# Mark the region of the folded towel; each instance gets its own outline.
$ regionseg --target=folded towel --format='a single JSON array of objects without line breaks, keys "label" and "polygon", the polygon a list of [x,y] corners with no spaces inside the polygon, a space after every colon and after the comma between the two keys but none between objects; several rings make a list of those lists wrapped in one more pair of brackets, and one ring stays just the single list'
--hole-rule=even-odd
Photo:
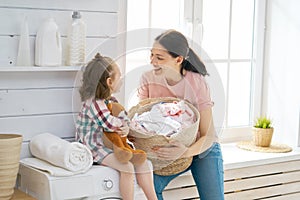
[{"label": "folded towel", "polygon": [[81,171],[73,172],[60,167],[55,166],[48,162],[42,160],[38,158],[24,158],[20,160],[20,163],[27,166],[43,171],[47,172],[48,173],[52,176],[59,177],[68,176],[72,176],[77,174],[84,173]]},{"label": "folded towel", "polygon": [[91,167],[93,163],[93,159],[92,154],[88,148],[84,145],[80,143],[76,142],[69,142],[54,135],[49,133],[44,133],[36,136],[32,138],[29,144],[32,155],[38,158],[48,162],[56,166],[63,168],[72,172],[76,172],[81,173],[85,172]]}]

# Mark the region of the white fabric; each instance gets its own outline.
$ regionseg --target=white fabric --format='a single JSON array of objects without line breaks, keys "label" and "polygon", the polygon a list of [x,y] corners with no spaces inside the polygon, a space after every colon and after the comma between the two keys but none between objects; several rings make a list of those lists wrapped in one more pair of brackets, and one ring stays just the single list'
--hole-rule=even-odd
[{"label": "white fabric", "polygon": [[192,125],[195,121],[195,117],[193,111],[182,101],[179,102],[175,101],[172,103],[160,103],[153,105],[150,111],[143,113],[139,115],[136,113],[132,119],[131,127],[139,130],[143,130],[153,135],[157,134],[167,136],[171,136],[171,135],[179,132],[183,129]]},{"label": "white fabric", "polygon": [[44,133],[36,136],[32,138],[29,144],[32,155],[38,158],[48,162],[56,166],[63,168],[72,172],[77,172],[79,173],[87,171],[91,167],[93,163],[93,159],[92,154],[88,148],[84,145],[80,143],[76,142],[69,142],[54,135],[49,133]]},{"label": "white fabric", "polygon": [[166,136],[179,131],[181,127],[180,123],[174,120],[173,120],[169,117],[165,117],[159,114],[162,114],[151,109],[151,111],[150,112],[146,112],[141,114],[142,115],[135,115],[133,119],[136,124],[136,128],[143,130],[144,129],[150,134],[159,134],[164,135]]},{"label": "white fabric", "polygon": [[20,159],[20,163],[24,165],[29,166],[36,169],[47,172],[52,176],[59,177],[66,176],[70,176],[82,173],[86,172],[85,171],[81,171],[73,172],[60,167],[55,166],[48,162],[42,160],[38,158],[25,158],[21,160]]}]

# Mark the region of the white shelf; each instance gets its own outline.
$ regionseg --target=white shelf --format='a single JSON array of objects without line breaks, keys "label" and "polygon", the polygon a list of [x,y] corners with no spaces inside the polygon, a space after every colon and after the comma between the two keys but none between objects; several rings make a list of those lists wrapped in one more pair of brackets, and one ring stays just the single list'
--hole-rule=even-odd
[{"label": "white shelf", "polygon": [[49,67],[31,66],[9,66],[1,67],[0,65],[0,72],[47,72],[64,71],[80,71],[82,67],[83,66],[57,66]]}]

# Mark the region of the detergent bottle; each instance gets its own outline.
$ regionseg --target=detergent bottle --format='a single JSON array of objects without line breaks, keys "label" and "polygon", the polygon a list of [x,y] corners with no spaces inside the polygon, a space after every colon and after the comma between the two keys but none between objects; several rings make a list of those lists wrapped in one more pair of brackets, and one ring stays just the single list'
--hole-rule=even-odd
[{"label": "detergent bottle", "polygon": [[59,33],[58,27],[53,18],[48,18],[48,19],[44,21],[44,22],[38,30],[36,37],[35,50],[35,65],[40,66],[61,66],[62,64],[62,48],[60,32]]},{"label": "detergent bottle", "polygon": [[20,36],[18,50],[17,60],[16,65],[19,66],[30,66],[32,65],[31,61],[30,48],[29,31],[28,26],[28,22],[27,17],[25,17],[22,23],[20,31]]},{"label": "detergent bottle", "polygon": [[84,64],[85,62],[86,41],[86,26],[83,20],[79,11],[73,11],[71,24],[70,25],[67,38],[67,48],[66,57],[67,55],[66,65],[75,66],[79,66]]}]

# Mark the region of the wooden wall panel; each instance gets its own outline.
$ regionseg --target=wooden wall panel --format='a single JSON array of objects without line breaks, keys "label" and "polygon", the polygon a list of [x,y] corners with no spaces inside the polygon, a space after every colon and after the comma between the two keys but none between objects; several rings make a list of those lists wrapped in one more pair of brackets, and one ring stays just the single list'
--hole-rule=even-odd
[{"label": "wooden wall panel", "polygon": [[[88,61],[94,56],[96,52],[99,52],[105,55],[115,58],[118,56],[118,52],[117,47],[118,47],[117,40],[114,38],[99,38],[93,37],[91,38],[87,38],[86,41],[86,61]],[[0,68],[3,67],[10,66],[14,66],[16,63],[18,51],[19,36],[12,36],[14,37],[0,35],[0,45],[8,48],[0,48]],[[35,44],[35,37],[31,36],[33,37],[30,37],[30,48],[31,62],[34,66]],[[66,37],[62,37],[62,65],[65,65],[65,59],[66,45],[67,41]]]},{"label": "wooden wall panel", "polygon": [[31,156],[28,146],[30,139],[36,135],[41,133],[48,132],[70,141],[74,141],[75,129],[74,121],[77,116],[81,104],[78,91],[82,72],[75,69],[69,71],[57,69],[42,71],[42,67],[36,72],[32,66],[28,72],[24,66],[24,71],[9,70],[9,67],[15,67],[17,57],[19,41],[20,29],[25,16],[27,17],[30,36],[30,48],[32,65],[34,65],[35,39],[37,31],[47,17],[53,17],[57,24],[62,37],[63,59],[62,65],[65,65],[64,61],[66,44],[66,38],[71,19],[72,10],[79,10],[87,26],[86,49],[86,53],[87,61],[93,58],[96,52],[115,58],[122,52],[119,45],[116,37],[120,27],[119,20],[124,18],[120,18],[120,10],[124,12],[125,7],[120,8],[119,0],[91,0],[87,1],[77,0],[25,0],[1,0],[0,3],[0,110],[0,133],[17,133],[22,134],[24,139],[22,147],[21,158],[27,157]]},{"label": "wooden wall panel", "polygon": [[62,113],[70,113],[77,112],[79,109],[81,104],[80,100],[79,95],[76,89],[72,88],[63,88],[59,89],[43,89],[5,90],[0,90],[0,111],[1,109],[0,117],[20,116],[33,115],[49,114]]},{"label": "wooden wall panel", "polygon": [[92,0],[87,3],[84,3],[80,0],[69,0],[61,1],[57,0],[49,1],[40,1],[30,0],[24,2],[20,0],[14,0],[12,1],[0,1],[0,46],[5,48],[0,48],[0,67],[5,66],[14,66],[16,63],[21,25],[26,15],[27,18],[30,38],[31,61],[34,66],[35,37],[39,28],[45,20],[50,17],[54,18],[58,26],[62,38],[63,58],[62,65],[65,65],[65,59],[66,38],[71,21],[72,10],[77,10],[81,11],[82,17],[86,24],[87,30],[86,34],[87,40],[87,46],[86,53],[87,57],[91,54],[96,47],[105,54],[116,58],[117,46],[116,40],[99,48],[99,45],[108,38],[113,39],[117,36],[119,24],[118,19],[118,11],[125,8],[119,8],[119,0],[113,0],[109,1],[101,0]]},{"label": "wooden wall panel", "polygon": [[236,191],[244,190],[262,187],[270,186],[278,184],[295,182],[300,180],[300,171],[296,171],[294,172],[287,172],[281,173],[265,176],[259,176],[251,178],[239,179],[230,181],[226,181],[224,187],[225,193]]},{"label": "wooden wall panel", "polygon": [[118,7],[118,0],[89,0],[88,2],[80,0],[47,0],[25,0],[27,1],[21,0],[1,0],[0,5],[0,7],[8,7],[27,8],[46,9],[67,10],[75,10],[92,11],[113,12],[117,12],[119,8]]},{"label": "wooden wall panel", "polygon": [[[259,164],[254,166],[242,167],[231,169],[225,169],[224,173],[226,178],[224,184],[225,200],[250,199],[276,199],[280,200],[287,199],[300,199],[300,160],[295,160],[291,159],[290,161],[274,161],[269,164]],[[165,200],[180,199],[199,199],[195,184],[192,177],[191,173],[187,172],[177,177],[176,179],[172,180],[163,193]]]},{"label": "wooden wall panel", "polygon": [[[50,10],[25,9],[13,8],[0,8],[0,35],[20,35],[20,28],[25,16],[27,17],[28,23],[29,33],[31,36],[35,36],[39,28],[43,23],[47,19],[51,17],[54,19],[58,27],[61,36],[67,36],[68,30],[72,20],[72,11]],[[83,19],[86,25],[86,33],[87,37],[102,37],[104,38],[113,36],[117,34],[117,26],[111,26],[110,24],[117,24],[117,13],[86,12],[81,13]],[[10,21],[10,24],[5,22]]]},{"label": "wooden wall panel", "polygon": [[280,185],[275,185],[271,187],[266,187],[249,190],[239,192],[228,194],[226,194],[226,200],[248,199],[258,199],[272,197],[279,196],[279,195],[292,193],[299,192],[300,188],[300,182],[293,182],[295,183],[291,183]]},{"label": "wooden wall panel", "polygon": [[299,200],[300,196],[300,191],[299,193],[295,193],[283,195],[275,197],[272,197],[272,200]]},{"label": "wooden wall panel", "polygon": [[236,169],[227,170],[225,174],[224,175],[224,179],[226,180],[230,180],[238,178],[248,177],[252,177],[254,176],[270,174],[279,173],[283,171],[293,171],[299,169],[300,164],[300,160],[296,160],[298,161],[293,161],[289,162],[279,163],[264,165],[249,167],[247,167]]},{"label": "wooden wall panel", "polygon": [[0,90],[21,89],[46,88],[44,89],[51,88],[64,88],[79,87],[81,83],[75,80],[80,80],[81,72],[79,71],[67,72],[69,71],[55,71],[49,72],[37,71],[35,72],[30,71],[26,72],[0,72]]},{"label": "wooden wall panel", "polygon": [[70,138],[75,136],[75,121],[77,117],[77,113],[71,113],[67,114],[58,114],[46,115],[26,116],[8,117],[4,118],[0,118],[0,125],[1,129],[0,132],[5,133],[15,133],[23,135],[23,141],[30,141],[31,138],[38,134],[47,132],[63,138]]}]

